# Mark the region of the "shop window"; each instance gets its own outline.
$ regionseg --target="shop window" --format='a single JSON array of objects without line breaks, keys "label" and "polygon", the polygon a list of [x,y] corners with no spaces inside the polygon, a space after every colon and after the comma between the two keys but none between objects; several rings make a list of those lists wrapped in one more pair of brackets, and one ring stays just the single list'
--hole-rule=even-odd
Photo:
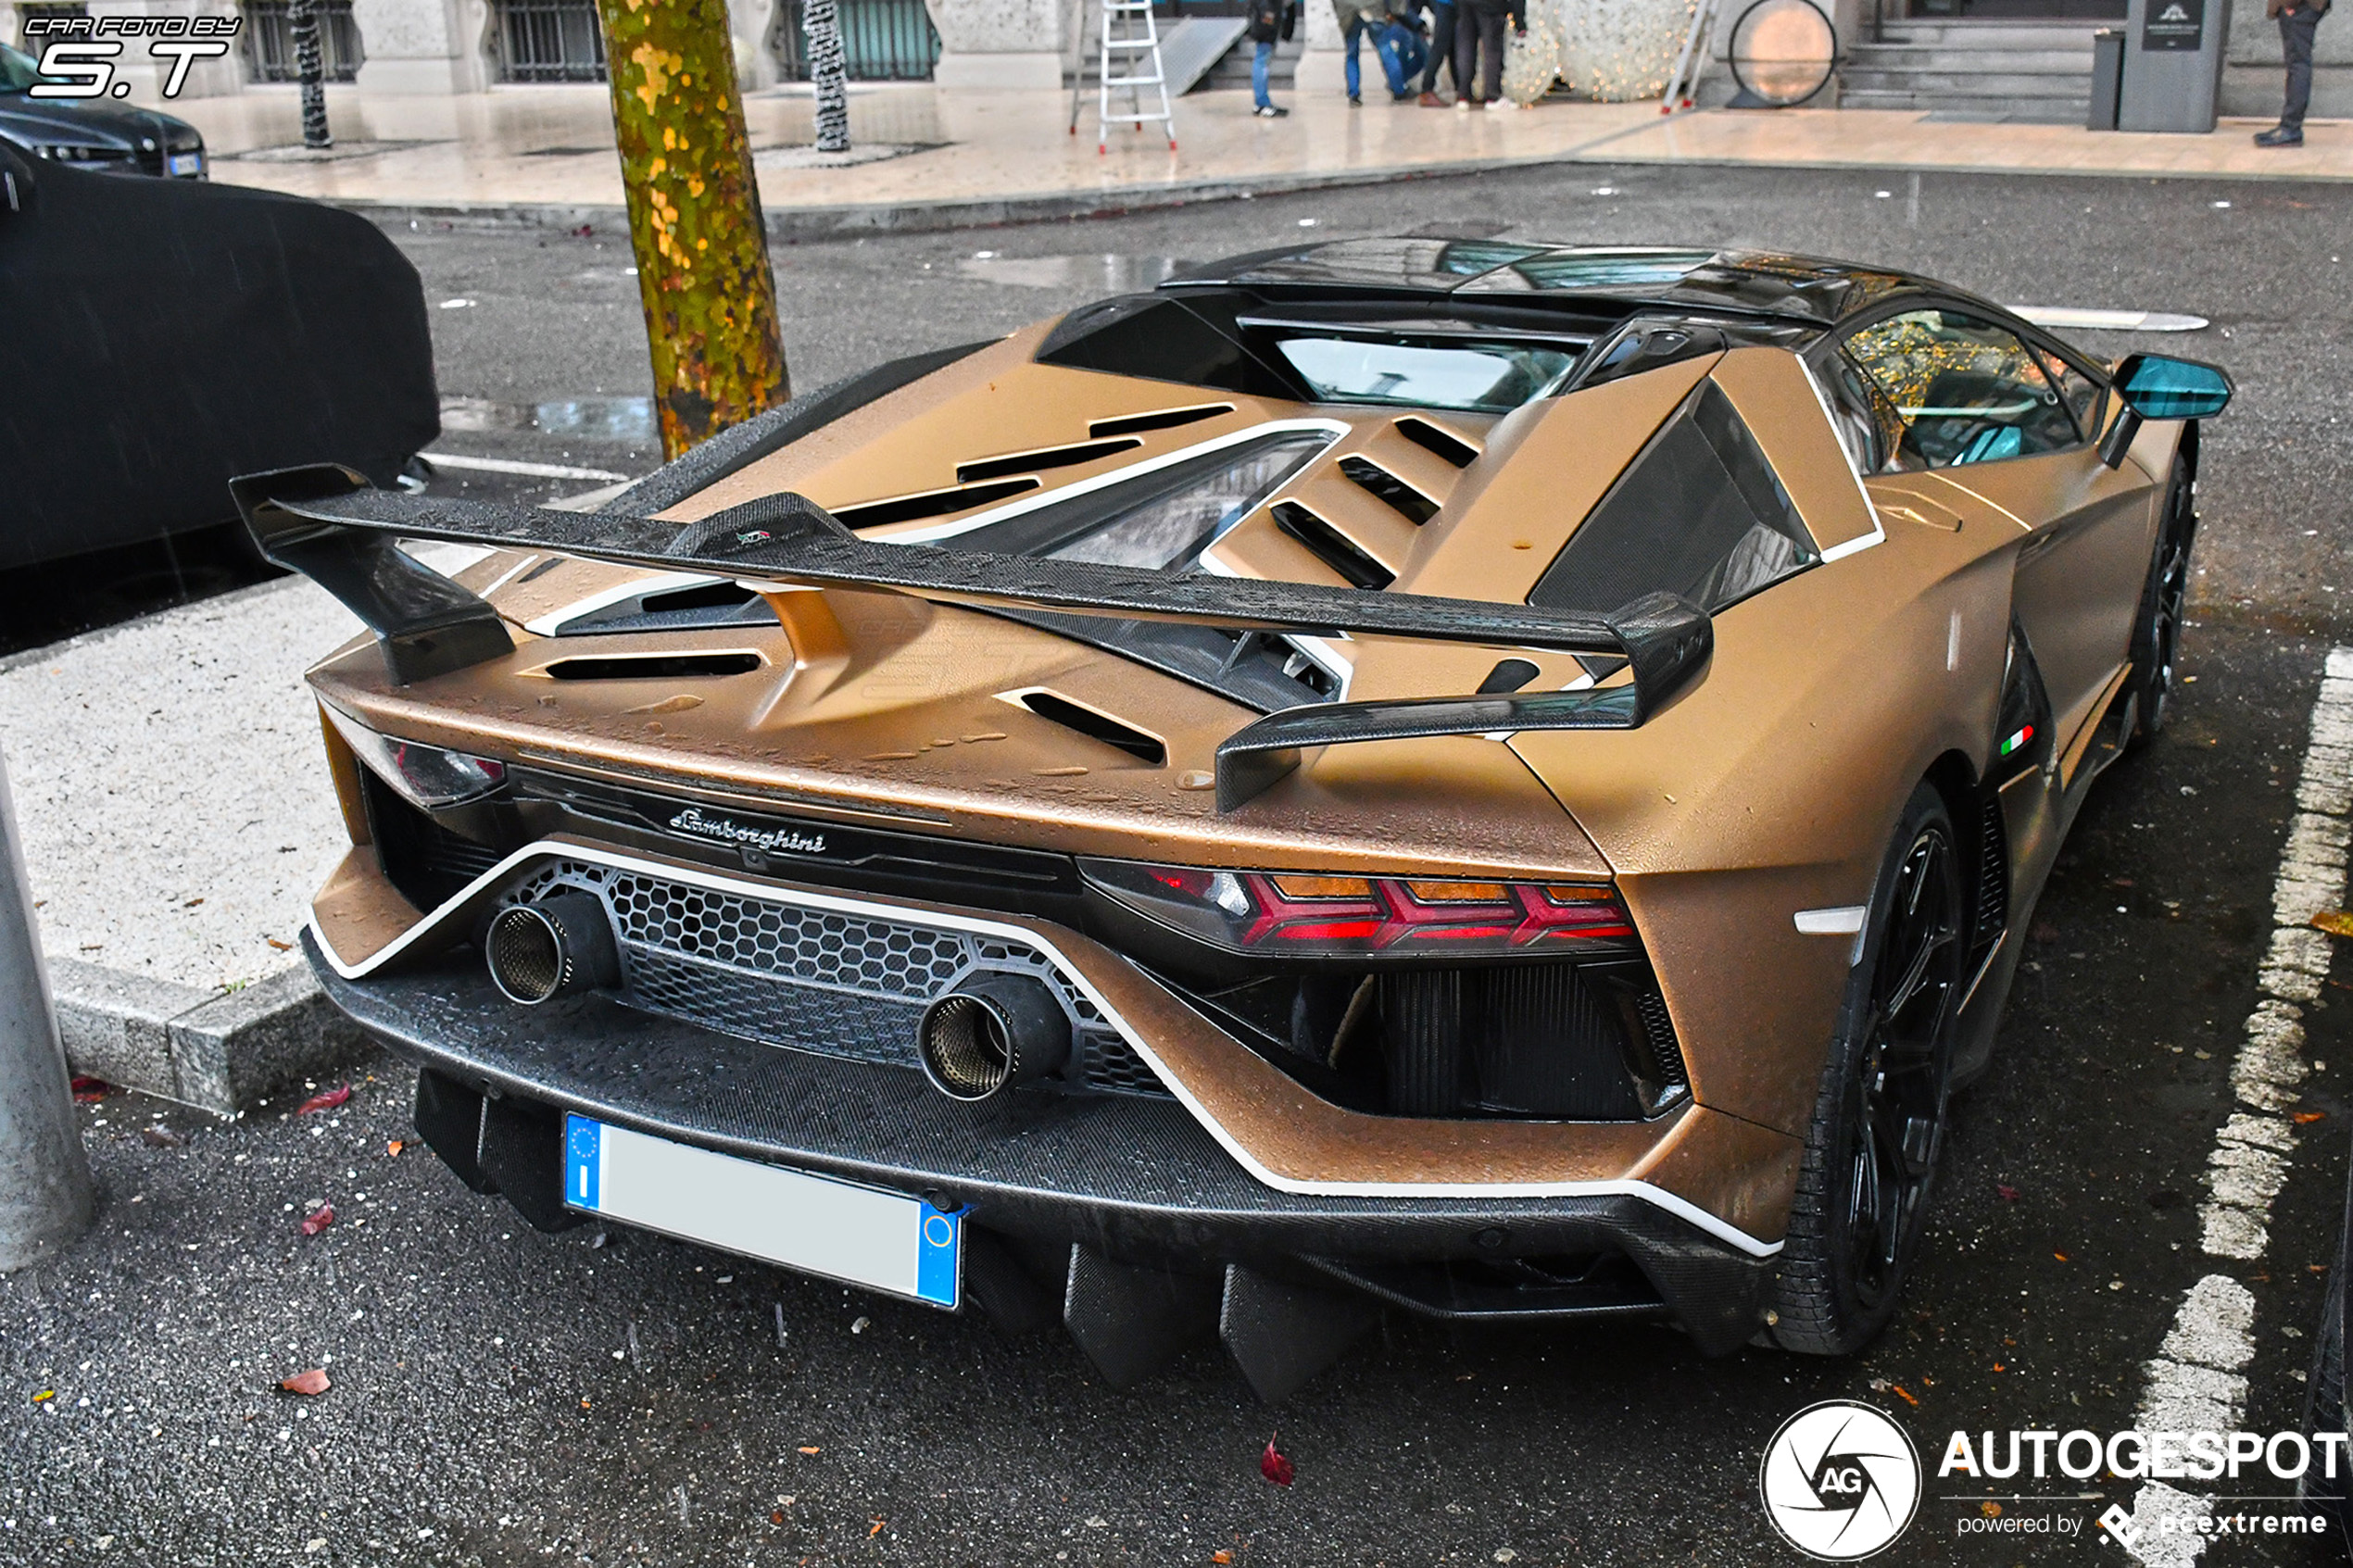
[{"label": "shop window", "polygon": [[608,75],[599,19],[593,0],[493,0],[494,22],[493,33],[499,81],[510,82],[604,82]]},{"label": "shop window", "polygon": [[[245,22],[241,31],[250,81],[266,82],[288,82],[299,81],[299,71],[287,0],[245,0],[240,8]],[[324,81],[352,83],[365,56],[359,31],[353,16],[350,0],[315,0]]]}]

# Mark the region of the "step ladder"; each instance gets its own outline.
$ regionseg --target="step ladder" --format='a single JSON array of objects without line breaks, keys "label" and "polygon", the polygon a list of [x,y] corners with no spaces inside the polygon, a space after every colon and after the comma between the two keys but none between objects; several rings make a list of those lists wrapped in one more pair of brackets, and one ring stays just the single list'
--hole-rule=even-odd
[{"label": "step ladder", "polygon": [[[1098,115],[1098,156],[1107,153],[1109,123],[1119,122],[1139,131],[1148,121],[1163,123],[1171,151],[1177,146],[1152,0],[1101,0],[1099,31]],[[1076,134],[1082,82],[1074,79],[1070,134]],[[1112,103],[1113,89],[1126,90],[1127,110],[1114,114]],[[1147,88],[1157,94],[1158,111],[1147,109]],[[1082,34],[1081,61],[1085,55]]]}]

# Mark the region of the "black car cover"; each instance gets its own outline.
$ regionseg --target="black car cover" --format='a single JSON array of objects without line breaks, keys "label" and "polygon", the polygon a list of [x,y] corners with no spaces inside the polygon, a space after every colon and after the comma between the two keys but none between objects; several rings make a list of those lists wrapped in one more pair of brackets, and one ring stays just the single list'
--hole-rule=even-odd
[{"label": "black car cover", "polygon": [[0,569],[55,558],[224,521],[237,516],[226,482],[233,475],[314,462],[338,461],[390,486],[406,460],[439,434],[438,406],[421,279],[392,242],[365,218],[297,197],[206,182],[95,173],[34,158],[0,140]]}]

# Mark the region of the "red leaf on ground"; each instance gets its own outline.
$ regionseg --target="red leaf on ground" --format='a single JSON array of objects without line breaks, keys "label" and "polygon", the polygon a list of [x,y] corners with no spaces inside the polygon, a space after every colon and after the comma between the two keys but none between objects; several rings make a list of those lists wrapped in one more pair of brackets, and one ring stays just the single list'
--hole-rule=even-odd
[{"label": "red leaf on ground", "polygon": [[1271,1436],[1260,1460],[1261,1474],[1269,1483],[1287,1487],[1292,1485],[1295,1478],[1295,1468],[1292,1461],[1277,1449],[1274,1439]]},{"label": "red leaf on ground", "polygon": [[1996,1193],[1999,1198],[2007,1201],[2015,1201],[2020,1197],[2019,1189],[2005,1184],[1996,1184]]},{"label": "red leaf on ground", "polygon": [[347,1084],[316,1094],[297,1107],[296,1115],[303,1115],[341,1107],[350,1098],[352,1091]]},{"label": "red leaf on ground", "polygon": [[397,1157],[403,1150],[406,1146],[405,1140],[394,1139],[387,1142],[387,1156]]},{"label": "red leaf on ground", "polygon": [[315,1237],[334,1223],[335,1211],[331,1204],[325,1204],[311,1211],[299,1223],[303,1236]]},{"label": "red leaf on ground", "polygon": [[294,945],[275,938],[265,938],[268,946],[276,951],[292,951]]},{"label": "red leaf on ground", "polygon": [[317,1396],[328,1391],[332,1385],[328,1375],[323,1369],[310,1369],[281,1381],[280,1387],[286,1392],[305,1396]]},{"label": "red leaf on ground", "polygon": [[71,1080],[71,1090],[74,1100],[82,1103],[96,1103],[114,1091],[115,1086],[101,1078],[77,1074]]},{"label": "red leaf on ground", "polygon": [[2300,1125],[2306,1125],[2326,1118],[2327,1113],[2321,1111],[2297,1111],[2291,1114],[2292,1123]]}]

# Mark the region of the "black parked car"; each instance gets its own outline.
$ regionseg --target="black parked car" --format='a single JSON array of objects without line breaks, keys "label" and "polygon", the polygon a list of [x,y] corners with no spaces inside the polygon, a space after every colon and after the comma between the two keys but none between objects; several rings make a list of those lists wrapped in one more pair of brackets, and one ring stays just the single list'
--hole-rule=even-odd
[{"label": "black parked car", "polygon": [[361,216],[295,196],[209,182],[113,178],[64,160],[39,161],[0,138],[0,297],[7,311],[0,340],[0,570],[150,542],[234,519],[231,476],[307,463],[340,461],[388,486],[440,429],[426,307],[418,273],[385,233]]},{"label": "black parked car", "polygon": [[196,179],[207,178],[208,161],[202,136],[194,126],[170,115],[111,101],[33,98],[28,90],[41,79],[35,59],[20,51],[0,44],[0,136],[19,144],[35,157],[108,171]]}]

